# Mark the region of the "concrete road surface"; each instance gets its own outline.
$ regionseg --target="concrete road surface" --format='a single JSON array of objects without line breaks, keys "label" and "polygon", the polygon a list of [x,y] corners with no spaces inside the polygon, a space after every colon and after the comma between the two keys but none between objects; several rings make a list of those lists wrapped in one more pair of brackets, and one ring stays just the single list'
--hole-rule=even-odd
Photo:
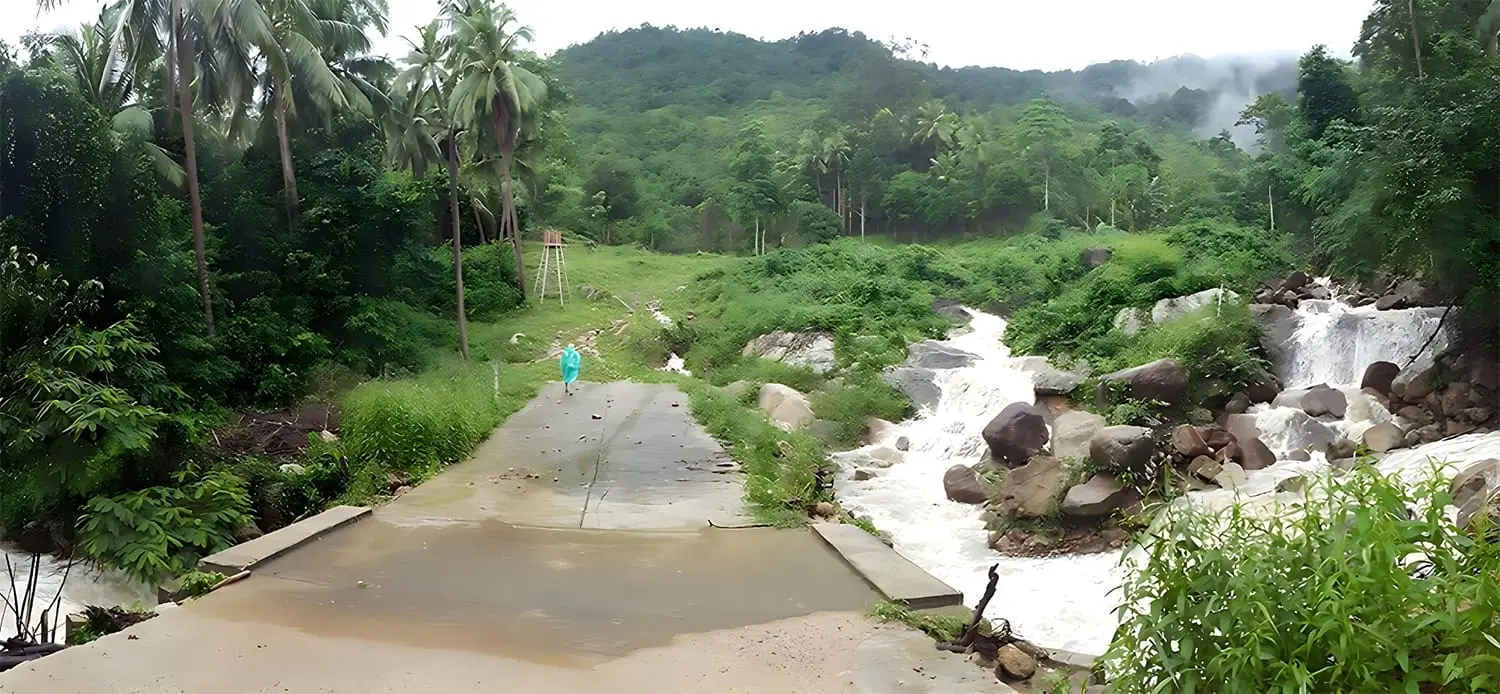
[{"label": "concrete road surface", "polygon": [[861,615],[878,597],[808,530],[709,529],[706,522],[743,521],[742,474],[688,416],[686,397],[670,385],[586,384],[571,398],[553,386],[505,423],[474,456],[360,521],[257,569],[250,578],[128,630],[0,674],[0,691],[50,694],[316,692],[371,694],[382,692],[637,692],[641,693],[998,691],[969,682],[959,689],[933,688],[928,676],[874,676],[883,663],[907,663],[883,653],[925,653],[931,646],[913,632],[876,627]]}]

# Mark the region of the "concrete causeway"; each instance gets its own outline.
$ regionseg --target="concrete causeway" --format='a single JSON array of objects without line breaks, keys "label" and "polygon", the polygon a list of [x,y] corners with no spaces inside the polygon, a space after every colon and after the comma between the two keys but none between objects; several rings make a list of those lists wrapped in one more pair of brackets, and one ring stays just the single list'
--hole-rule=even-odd
[{"label": "concrete causeway", "polygon": [[[812,531],[762,528],[714,529],[707,525],[745,523],[742,473],[690,417],[686,397],[671,385],[583,384],[571,398],[552,385],[498,429],[473,457],[369,514],[345,509],[268,543],[243,545],[212,560],[222,570],[251,565],[251,577],[125,631],[0,673],[0,692],[177,694],[442,692],[579,692],[660,694],[714,692],[958,692],[926,677],[880,676],[859,663],[895,663],[938,654],[918,632],[873,624],[863,613],[881,597]],[[967,681],[961,691],[1006,691],[995,687]]]}]

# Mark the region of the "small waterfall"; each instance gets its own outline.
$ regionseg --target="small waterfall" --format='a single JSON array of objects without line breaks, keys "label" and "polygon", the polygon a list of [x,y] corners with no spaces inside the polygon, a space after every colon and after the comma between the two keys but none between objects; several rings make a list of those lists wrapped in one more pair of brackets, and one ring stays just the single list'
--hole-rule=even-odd
[{"label": "small waterfall", "polygon": [[891,534],[897,552],[963,593],[969,606],[976,604],[985,588],[987,567],[999,563],[999,588],[987,611],[988,617],[1008,619],[1017,633],[1042,645],[1102,654],[1114,631],[1112,590],[1119,584],[1118,553],[1050,558],[1003,557],[989,549],[981,507],[947,501],[942,476],[952,465],[977,463],[984,448],[981,432],[990,419],[1009,403],[1034,400],[1030,373],[1017,369],[1001,340],[1006,325],[1002,318],[971,310],[971,330],[944,343],[979,357],[970,367],[940,371],[937,383],[943,394],[936,408],[902,424],[900,432],[912,442],[904,460],[869,480],[854,481],[852,467],[842,469],[838,487],[840,503],[855,513],[869,516],[879,528]]},{"label": "small waterfall", "polygon": [[[67,614],[81,612],[86,605],[140,607],[148,608],[156,604],[156,595],[151,586],[132,580],[118,572],[102,570],[81,562],[74,562],[70,569],[66,561],[50,555],[42,555],[32,611],[32,625],[39,619],[43,610],[49,610],[49,622],[58,627],[57,640],[63,639],[62,625]],[[4,592],[0,620],[0,640],[16,634],[14,602],[26,594],[31,555],[0,545],[0,591]],[[55,609],[53,603],[60,589],[63,594]],[[11,573],[7,579],[5,572],[8,561]]]},{"label": "small waterfall", "polygon": [[[1445,331],[1438,333],[1423,350],[1424,345],[1437,329],[1446,308],[1430,307],[1380,311],[1371,306],[1354,307],[1337,300],[1301,300],[1295,314],[1297,325],[1292,337],[1283,347],[1284,355],[1277,365],[1277,374],[1288,387],[1302,387],[1325,383],[1331,386],[1358,388],[1366,367],[1375,361],[1390,361],[1410,370],[1420,370],[1430,367],[1438,355],[1449,347],[1449,337]],[[1406,367],[1414,355],[1416,360]]]}]

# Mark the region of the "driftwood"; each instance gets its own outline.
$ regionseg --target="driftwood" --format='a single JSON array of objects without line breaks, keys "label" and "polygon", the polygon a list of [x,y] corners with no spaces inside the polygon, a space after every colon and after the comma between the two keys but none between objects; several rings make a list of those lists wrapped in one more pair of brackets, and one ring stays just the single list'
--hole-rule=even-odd
[{"label": "driftwood", "polygon": [[65,649],[66,645],[58,644],[35,644],[21,645],[13,640],[6,644],[6,648],[0,651],[0,672],[6,671],[19,665]]},{"label": "driftwood", "polygon": [[995,625],[991,634],[981,633],[984,612],[996,592],[998,580],[998,563],[988,569],[988,582],[981,600],[976,606],[970,620],[961,637],[956,641],[939,641],[936,645],[937,649],[957,653],[977,652],[993,658],[1002,646],[1020,641],[1012,633],[1009,621],[1002,619]]}]

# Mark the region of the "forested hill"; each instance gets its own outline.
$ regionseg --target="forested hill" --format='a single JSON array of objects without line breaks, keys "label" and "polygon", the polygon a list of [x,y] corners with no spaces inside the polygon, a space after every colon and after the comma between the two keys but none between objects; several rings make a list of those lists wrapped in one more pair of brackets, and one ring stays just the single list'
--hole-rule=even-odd
[{"label": "forested hill", "polygon": [[683,30],[646,25],[630,30],[606,33],[587,43],[566,48],[558,54],[560,76],[580,105],[612,112],[641,112],[666,107],[723,115],[779,93],[789,98],[819,101],[843,119],[867,116],[880,106],[894,110],[935,97],[954,107],[980,111],[997,106],[1015,106],[1045,93],[1149,124],[1192,129],[1211,134],[1233,125],[1241,109],[1261,94],[1277,91],[1291,97],[1297,84],[1296,57],[1206,59],[1186,55],[1149,64],[1117,60],[1074,71],[1019,71],[1001,67],[942,68],[895,55],[891,47],[860,34],[838,29],[772,42],[706,29]]}]

